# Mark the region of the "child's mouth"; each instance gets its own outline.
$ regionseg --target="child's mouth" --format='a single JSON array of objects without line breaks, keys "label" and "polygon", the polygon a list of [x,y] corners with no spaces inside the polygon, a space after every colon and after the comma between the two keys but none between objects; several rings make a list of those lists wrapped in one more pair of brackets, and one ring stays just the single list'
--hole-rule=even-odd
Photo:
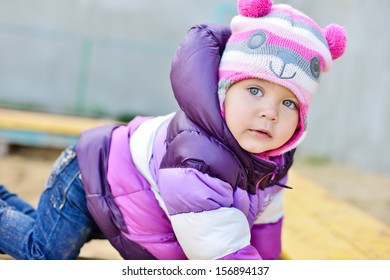
[{"label": "child's mouth", "polygon": [[265,138],[272,138],[272,136],[270,132],[270,131],[263,129],[259,130],[249,130],[254,134],[255,134],[256,137]]}]

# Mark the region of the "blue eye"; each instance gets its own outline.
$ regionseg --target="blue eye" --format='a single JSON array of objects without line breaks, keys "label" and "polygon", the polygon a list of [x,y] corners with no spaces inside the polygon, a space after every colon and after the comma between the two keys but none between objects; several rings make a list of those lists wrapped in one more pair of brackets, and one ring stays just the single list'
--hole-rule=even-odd
[{"label": "blue eye", "polygon": [[251,94],[255,96],[259,96],[263,95],[263,91],[262,93],[261,89],[254,87],[253,87],[249,88],[250,95]]},{"label": "blue eye", "polygon": [[284,100],[282,103],[283,105],[291,109],[298,109],[298,107],[296,103],[290,100]]}]

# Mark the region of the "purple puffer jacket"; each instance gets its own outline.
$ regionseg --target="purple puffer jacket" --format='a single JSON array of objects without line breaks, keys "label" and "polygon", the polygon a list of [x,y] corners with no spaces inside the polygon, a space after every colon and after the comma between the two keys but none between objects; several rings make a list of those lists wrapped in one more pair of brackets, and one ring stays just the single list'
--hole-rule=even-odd
[{"label": "purple puffer jacket", "polygon": [[182,110],[174,115],[161,118],[137,118],[126,126],[106,126],[85,132],[81,135],[77,148],[78,159],[87,196],[88,208],[104,234],[125,259],[273,259],[279,256],[281,248],[280,238],[283,213],[281,205],[281,190],[286,180],[287,172],[292,163],[293,151],[269,160],[263,160],[242,150],[227,128],[220,111],[217,94],[218,66],[221,54],[231,31],[227,27],[216,25],[198,25],[191,29],[177,53],[172,65],[171,80],[175,96]]}]

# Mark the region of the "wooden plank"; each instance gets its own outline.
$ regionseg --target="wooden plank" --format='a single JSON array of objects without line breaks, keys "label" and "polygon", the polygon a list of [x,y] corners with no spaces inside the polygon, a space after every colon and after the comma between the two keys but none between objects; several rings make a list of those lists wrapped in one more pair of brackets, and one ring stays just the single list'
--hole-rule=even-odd
[{"label": "wooden plank", "polygon": [[33,147],[59,148],[62,149],[76,143],[80,135],[73,135],[53,134],[44,132],[36,131],[32,131],[12,129],[6,129],[0,128],[0,142],[3,146],[4,151],[0,153],[7,154],[7,145],[11,144],[15,145],[19,145]]},{"label": "wooden plank", "polygon": [[82,131],[94,127],[115,122],[111,120],[107,120],[66,115],[61,115],[37,112],[22,111],[9,109],[0,108],[0,128],[7,129],[12,129],[32,131],[39,131],[51,134],[73,135],[77,135]]},{"label": "wooden plank", "polygon": [[289,178],[289,185],[295,188],[285,194],[285,216],[283,236],[283,258],[289,259],[390,259],[390,230],[389,226],[370,216],[363,211],[350,204],[335,198],[321,186],[292,171]]}]

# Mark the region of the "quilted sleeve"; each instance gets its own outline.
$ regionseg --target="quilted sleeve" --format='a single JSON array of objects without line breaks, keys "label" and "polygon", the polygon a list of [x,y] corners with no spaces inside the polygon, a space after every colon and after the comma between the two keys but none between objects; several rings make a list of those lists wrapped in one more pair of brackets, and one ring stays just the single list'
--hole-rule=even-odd
[{"label": "quilted sleeve", "polygon": [[233,196],[232,187],[227,183],[191,168],[166,168],[159,171],[159,187],[161,196],[164,202],[176,236],[186,255],[190,259],[262,259],[257,251],[250,243],[250,228],[246,217],[241,211],[231,206],[233,202]]}]

